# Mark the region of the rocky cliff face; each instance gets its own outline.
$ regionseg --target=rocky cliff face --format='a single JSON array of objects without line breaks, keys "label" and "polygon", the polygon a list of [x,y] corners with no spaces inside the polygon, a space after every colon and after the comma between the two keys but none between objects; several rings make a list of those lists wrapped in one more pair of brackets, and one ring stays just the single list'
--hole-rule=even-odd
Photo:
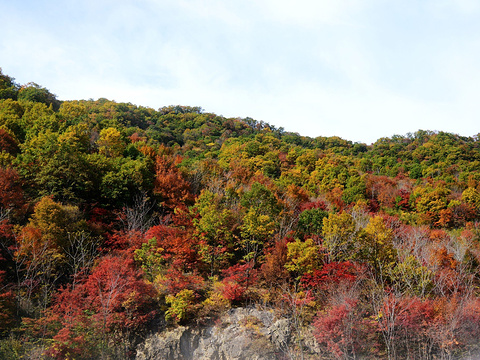
[{"label": "rocky cliff face", "polygon": [[215,325],[202,327],[179,327],[175,329],[152,335],[138,348],[136,360],[269,360],[291,358],[287,355],[291,337],[288,319],[275,319],[272,312],[253,309],[238,308],[231,310],[220,319]]}]

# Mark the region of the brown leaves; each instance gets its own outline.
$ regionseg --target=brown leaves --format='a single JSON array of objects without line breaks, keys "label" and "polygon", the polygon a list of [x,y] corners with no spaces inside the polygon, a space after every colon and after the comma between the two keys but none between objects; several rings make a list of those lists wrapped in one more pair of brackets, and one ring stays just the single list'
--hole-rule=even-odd
[{"label": "brown leaves", "polygon": [[183,176],[176,165],[182,160],[178,157],[174,158],[163,155],[159,155],[156,159],[156,175],[154,185],[154,192],[159,195],[164,206],[171,209],[178,207],[185,206],[185,204],[190,204],[194,198],[190,191],[190,184]]},{"label": "brown leaves", "polygon": [[13,209],[18,212],[18,211],[22,210],[24,202],[23,193],[21,186],[21,182],[18,173],[14,170],[10,168],[0,168],[0,208],[7,209]]}]

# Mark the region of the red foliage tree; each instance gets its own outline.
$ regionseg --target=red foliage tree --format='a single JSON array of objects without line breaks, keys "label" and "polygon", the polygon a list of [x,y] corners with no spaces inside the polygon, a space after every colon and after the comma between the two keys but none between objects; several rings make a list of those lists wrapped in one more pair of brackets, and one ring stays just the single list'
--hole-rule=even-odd
[{"label": "red foliage tree", "polygon": [[243,299],[245,293],[250,285],[256,281],[257,276],[256,272],[253,268],[252,263],[248,263],[244,264],[238,264],[234,265],[223,271],[224,276],[225,276],[221,283],[223,284],[222,293],[223,297],[231,301],[239,301]]},{"label": "red foliage tree", "polygon": [[59,292],[52,308],[52,322],[60,322],[60,330],[54,337],[54,343],[50,351],[51,355],[59,359],[63,359],[66,353],[73,354],[78,351],[85,342],[89,342],[89,346],[97,348],[103,356],[110,340],[129,341],[132,336],[141,332],[146,323],[152,319],[156,313],[154,303],[155,292],[152,286],[144,282],[140,272],[135,269],[132,260],[121,257],[108,255],[101,259],[82,283],[73,288],[67,288]]},{"label": "red foliage tree", "polygon": [[369,343],[370,335],[374,330],[371,322],[368,318],[364,318],[358,307],[358,300],[347,298],[342,303],[334,305],[329,309],[319,313],[313,323],[314,331],[314,335],[317,341],[325,346],[327,351],[336,358],[356,358],[362,350],[372,353],[373,347],[377,344]]},{"label": "red foliage tree", "polygon": [[409,210],[410,208],[410,201],[409,203],[410,197],[410,192],[406,191],[408,190],[401,189],[400,191],[399,189],[398,195],[396,198],[396,206],[400,209],[405,210]]},{"label": "red foliage tree", "polygon": [[[13,209],[17,213],[23,210],[24,200],[23,191],[21,187],[21,182],[18,173],[14,170],[10,168],[0,168],[0,211]],[[1,212],[0,215],[1,218]]]},{"label": "red foliage tree", "polygon": [[411,336],[413,335],[419,338],[425,336],[429,327],[433,324],[435,316],[435,305],[433,301],[429,299],[411,298],[405,298],[400,302],[398,306],[400,310],[397,317],[397,325]]},{"label": "red foliage tree", "polygon": [[314,202],[308,201],[304,202],[300,204],[299,211],[302,212],[306,210],[316,209],[327,210],[327,206],[324,201],[320,200],[318,200]]},{"label": "red foliage tree", "polygon": [[396,184],[395,180],[384,175],[380,176],[369,174],[366,180],[366,191],[369,198],[378,202],[380,206],[391,208],[395,205],[398,192],[396,189],[397,184]]},{"label": "red foliage tree", "polygon": [[164,276],[158,281],[160,285],[164,288],[165,293],[170,295],[174,295],[178,294],[181,290],[187,289],[197,291],[201,290],[204,287],[205,283],[203,278],[195,272],[186,273],[179,270],[179,265],[178,267],[174,262],[171,267],[167,270]]},{"label": "red foliage tree", "polygon": [[179,170],[176,165],[181,162],[181,157],[172,158],[165,155],[159,155],[156,159],[156,175],[154,185],[154,192],[159,195],[164,205],[169,208],[172,209],[179,206],[185,206],[185,204],[190,204],[193,200],[193,195],[191,194],[189,182],[185,179]]},{"label": "red foliage tree", "polygon": [[288,252],[287,243],[294,240],[291,238],[284,238],[280,240],[275,242],[275,244],[266,250],[265,260],[261,267],[260,274],[263,279],[268,286],[273,287],[277,287],[283,283],[288,278],[289,274],[284,266],[287,261],[287,254]]},{"label": "red foliage tree", "polygon": [[105,246],[112,250],[118,251],[122,253],[129,254],[133,256],[133,252],[141,247],[141,246],[145,241],[144,237],[142,233],[138,231],[115,231],[112,233],[107,235],[107,238],[105,242]]},{"label": "red foliage tree", "polygon": [[459,323],[460,327],[459,332],[459,339],[461,339],[464,345],[471,346],[478,345],[478,340],[480,337],[480,299],[476,298],[468,299],[462,308],[462,317]]},{"label": "red foliage tree", "polygon": [[19,150],[17,141],[15,140],[13,136],[4,129],[0,127],[0,151],[4,151],[11,154],[17,154]]},{"label": "red foliage tree", "polygon": [[182,269],[189,270],[193,269],[198,261],[198,254],[196,250],[197,245],[195,237],[190,236],[186,230],[174,227],[163,225],[158,225],[149,229],[145,235],[146,239],[156,238],[158,247],[163,249],[162,255],[166,261],[171,263],[175,260],[177,266],[178,266]]},{"label": "red foliage tree", "polygon": [[119,257],[109,256],[105,256],[94,269],[83,285],[86,295],[86,304],[97,313],[97,317],[101,319],[104,329],[109,329],[116,326],[132,328],[136,328],[150,318],[152,314],[148,311],[143,313],[138,310],[145,310],[151,303],[152,298],[154,294],[153,288],[142,280],[141,273],[134,268],[133,261]]},{"label": "red foliage tree", "polygon": [[321,269],[314,270],[312,273],[307,273],[302,276],[301,281],[302,286],[309,289],[314,289],[327,290],[341,282],[353,282],[357,277],[357,267],[349,261],[343,262],[334,262],[325,264]]},{"label": "red foliage tree", "polygon": [[[1,269],[6,267],[6,260],[2,254],[2,248],[0,248],[0,331],[0,336],[4,335],[4,332],[8,331],[10,327],[14,324],[15,302],[15,297],[10,285],[7,281],[6,276],[6,271],[2,270]],[[9,240],[10,236],[9,226],[6,222],[6,220],[2,220],[4,221],[0,221],[0,241],[6,245],[12,240]]]}]

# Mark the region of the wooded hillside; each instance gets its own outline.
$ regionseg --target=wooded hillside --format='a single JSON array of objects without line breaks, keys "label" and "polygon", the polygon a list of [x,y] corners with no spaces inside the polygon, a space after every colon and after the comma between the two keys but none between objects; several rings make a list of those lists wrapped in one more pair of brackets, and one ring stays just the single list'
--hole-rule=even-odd
[{"label": "wooded hillside", "polygon": [[0,72],[0,358],[93,359],[131,359],[139,340],[166,320],[168,326],[192,322],[206,323],[232,307],[258,304],[289,318],[296,340],[292,354],[302,352],[302,333],[311,326],[325,358],[400,359],[459,359],[479,352],[480,328],[479,266],[480,260],[480,144],[478,136],[464,137],[449,133],[419,130],[410,134],[382,138],[370,146],[334,137],[305,137],[250,118],[228,118],[203,111],[200,107],[166,106],[158,110],[104,99],[60,102],[52,92],[34,83],[22,85]]}]

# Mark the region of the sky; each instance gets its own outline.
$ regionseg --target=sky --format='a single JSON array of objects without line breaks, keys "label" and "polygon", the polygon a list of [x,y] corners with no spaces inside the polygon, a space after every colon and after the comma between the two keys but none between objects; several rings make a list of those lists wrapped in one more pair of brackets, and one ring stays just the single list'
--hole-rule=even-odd
[{"label": "sky", "polygon": [[383,137],[412,133],[420,129],[452,132],[464,136],[480,134],[480,0],[150,0],[0,0],[0,68],[19,83],[34,82],[48,89],[61,100],[96,99],[101,97],[156,109],[170,105],[200,106],[206,111],[229,117],[250,117],[305,136],[339,136],[347,140],[370,144]]}]

